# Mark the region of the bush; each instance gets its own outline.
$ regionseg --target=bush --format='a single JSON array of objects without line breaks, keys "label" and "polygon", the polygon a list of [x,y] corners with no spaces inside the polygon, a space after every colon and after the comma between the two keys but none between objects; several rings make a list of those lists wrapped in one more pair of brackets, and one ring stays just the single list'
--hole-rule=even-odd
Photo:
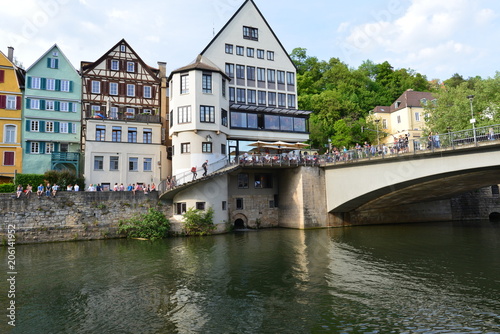
[{"label": "bush", "polygon": [[144,238],[152,240],[159,239],[166,237],[170,229],[170,221],[166,218],[164,214],[151,207],[146,214],[137,215],[123,222],[120,222],[119,233],[125,233],[128,238]]},{"label": "bush", "polygon": [[71,184],[72,185],[78,184],[80,187],[80,189],[84,189],[84,178],[76,176],[74,172],[67,170],[60,171],[52,170],[46,172],[43,176],[45,180],[52,184],[56,184],[60,186],[60,190],[66,189],[67,185]]},{"label": "bush", "polygon": [[8,193],[15,192],[16,188],[16,186],[12,183],[7,183],[3,184],[0,184],[0,193]]},{"label": "bush", "polygon": [[17,174],[15,181],[15,185],[21,184],[25,189],[28,183],[29,184],[33,187],[34,190],[40,184],[46,185],[45,184],[45,179],[44,175],[40,174]]},{"label": "bush", "polygon": [[199,235],[197,236],[207,235],[211,234],[216,228],[213,222],[213,218],[214,212],[212,208],[210,208],[206,211],[201,211],[190,207],[184,215],[184,228],[186,235]]}]

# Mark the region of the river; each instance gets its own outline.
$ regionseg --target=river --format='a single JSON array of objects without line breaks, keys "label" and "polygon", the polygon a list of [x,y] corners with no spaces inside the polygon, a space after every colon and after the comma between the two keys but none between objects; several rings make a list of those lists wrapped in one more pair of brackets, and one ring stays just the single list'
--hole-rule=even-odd
[{"label": "river", "polygon": [[[204,333],[500,333],[500,224],[487,222],[459,223],[461,222],[372,226],[314,230],[276,229],[240,232],[208,237],[172,238],[154,242],[134,240],[115,240],[59,243],[16,246],[16,327],[9,326],[5,315],[0,324],[1,333]],[[2,309],[6,310],[8,286],[4,279],[0,285]],[[7,249],[2,247],[0,253],[4,261],[4,276],[7,271]]]}]

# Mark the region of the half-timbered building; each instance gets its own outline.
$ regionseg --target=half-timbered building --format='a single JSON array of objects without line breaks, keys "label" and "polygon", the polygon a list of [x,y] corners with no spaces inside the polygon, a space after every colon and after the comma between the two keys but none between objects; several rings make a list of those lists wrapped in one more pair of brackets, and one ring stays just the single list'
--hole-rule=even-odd
[{"label": "half-timbered building", "polygon": [[162,166],[166,166],[166,147],[164,146],[165,136],[163,132],[161,109],[162,75],[165,75],[165,63],[159,63],[160,68],[154,68],[147,65],[123,38],[95,62],[81,62],[82,84],[82,100],[84,120],[82,147],[85,156],[84,173],[86,184],[101,184],[105,190],[115,184],[158,184],[162,176]]}]

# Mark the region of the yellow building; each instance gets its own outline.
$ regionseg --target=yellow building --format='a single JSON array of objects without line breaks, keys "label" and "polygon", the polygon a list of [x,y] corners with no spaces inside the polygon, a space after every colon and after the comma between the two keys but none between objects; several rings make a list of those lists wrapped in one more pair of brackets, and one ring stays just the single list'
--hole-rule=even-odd
[{"label": "yellow building", "polygon": [[380,139],[380,143],[392,144],[395,138],[403,137],[407,134],[410,140],[419,140],[425,127],[425,112],[424,108],[427,103],[430,103],[435,100],[431,93],[414,91],[408,88],[391,106],[376,106],[370,113],[371,119],[377,122],[381,134],[386,133],[385,137]]},{"label": "yellow building", "polygon": [[21,143],[22,109],[22,90],[24,87],[24,71],[16,66],[13,61],[13,48],[9,47],[7,56],[0,51],[0,183],[10,182],[16,173],[22,173],[22,147]]}]

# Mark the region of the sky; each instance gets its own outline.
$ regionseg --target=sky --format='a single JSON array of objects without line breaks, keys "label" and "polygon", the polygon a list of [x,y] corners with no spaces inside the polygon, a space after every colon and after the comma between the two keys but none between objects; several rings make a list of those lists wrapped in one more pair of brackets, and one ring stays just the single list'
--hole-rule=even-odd
[{"label": "sky", "polygon": [[[353,0],[349,1],[329,0],[254,0],[260,10],[288,52],[298,47],[307,49],[307,54],[327,61],[331,58],[338,58],[352,68],[356,68],[368,59],[378,64],[387,61],[395,68],[411,69],[426,76],[428,80],[436,79],[445,80],[457,73],[465,78],[477,76],[493,78],[500,67],[500,0]],[[77,70],[81,61],[96,61],[123,37],[148,65],[156,67],[158,61],[167,62],[167,73],[193,61],[242,4],[245,0],[143,0],[139,1],[121,0],[3,0],[0,27],[0,50],[6,55],[8,46],[14,47],[14,57],[27,69],[52,46],[56,43]]]}]

